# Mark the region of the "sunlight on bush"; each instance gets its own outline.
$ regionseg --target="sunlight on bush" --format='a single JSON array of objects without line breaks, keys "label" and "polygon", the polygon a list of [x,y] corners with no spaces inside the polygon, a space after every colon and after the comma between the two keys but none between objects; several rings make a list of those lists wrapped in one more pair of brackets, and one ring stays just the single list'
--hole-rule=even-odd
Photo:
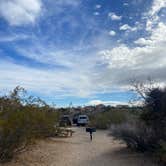
[{"label": "sunlight on bush", "polygon": [[[9,96],[1,97],[0,100],[1,111],[0,114],[0,161],[3,162],[10,160],[13,157],[14,153],[24,148],[35,139],[47,137],[51,136],[55,136],[57,134],[57,130],[55,126],[57,124],[58,120],[58,114],[54,109],[50,107],[40,100],[33,97],[27,98],[25,103],[25,98],[23,99],[21,95],[25,92],[22,88],[17,87]],[[32,100],[29,99],[33,99],[32,103]]]}]

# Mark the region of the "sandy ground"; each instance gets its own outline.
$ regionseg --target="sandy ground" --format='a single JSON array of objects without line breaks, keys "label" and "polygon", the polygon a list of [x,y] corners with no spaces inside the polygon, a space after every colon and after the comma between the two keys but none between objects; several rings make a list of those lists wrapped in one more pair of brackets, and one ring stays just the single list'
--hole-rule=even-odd
[{"label": "sandy ground", "polygon": [[30,148],[26,151],[20,154],[14,158],[12,162],[2,165],[5,166],[157,166],[157,164],[152,163],[149,159],[142,154],[132,152],[126,148],[124,144],[114,140],[110,137],[108,137],[108,131],[97,131],[94,135],[92,143],[89,138],[89,134],[85,132],[85,128],[74,128],[75,132],[72,138],[52,138],[45,141],[40,141],[34,146]]}]

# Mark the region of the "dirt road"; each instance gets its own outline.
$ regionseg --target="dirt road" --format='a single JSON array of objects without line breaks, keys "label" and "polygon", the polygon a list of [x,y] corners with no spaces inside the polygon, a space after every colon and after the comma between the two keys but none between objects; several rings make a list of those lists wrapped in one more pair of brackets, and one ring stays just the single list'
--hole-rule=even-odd
[{"label": "dirt road", "polygon": [[113,140],[112,138],[107,136],[108,132],[104,131],[98,131],[94,134],[94,138],[92,142],[90,141],[89,136],[86,132],[84,128],[74,128],[75,132],[72,138],[53,138],[46,141],[40,141],[35,147],[31,148],[27,151],[24,152],[19,155],[10,163],[3,165],[6,166],[158,166],[153,163],[146,157],[144,155],[129,151],[125,146],[125,145]]}]

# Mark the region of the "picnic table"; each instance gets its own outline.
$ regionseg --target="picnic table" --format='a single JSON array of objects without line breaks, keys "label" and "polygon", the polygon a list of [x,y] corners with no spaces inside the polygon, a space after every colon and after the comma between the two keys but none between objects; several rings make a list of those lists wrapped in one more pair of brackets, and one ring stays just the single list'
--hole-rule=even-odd
[{"label": "picnic table", "polygon": [[75,132],[71,129],[73,128],[65,127],[60,127],[59,130],[59,136],[70,137],[68,136],[72,137],[72,134]]}]

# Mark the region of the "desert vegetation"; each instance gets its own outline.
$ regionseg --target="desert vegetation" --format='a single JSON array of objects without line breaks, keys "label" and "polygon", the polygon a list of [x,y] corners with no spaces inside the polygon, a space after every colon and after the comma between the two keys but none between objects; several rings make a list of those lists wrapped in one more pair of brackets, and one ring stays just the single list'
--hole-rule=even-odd
[{"label": "desert vegetation", "polygon": [[[126,143],[128,147],[141,152],[150,152],[151,156],[156,156],[159,161],[166,163],[166,93],[166,88],[152,87],[148,88],[138,84],[134,86],[134,87],[143,103],[143,107],[120,107],[122,108],[107,106],[102,106],[102,111],[97,107],[89,107],[94,111],[90,111],[88,106],[87,110],[90,120],[90,125],[99,129],[110,129],[110,134],[116,139],[121,140]],[[48,137],[57,136],[60,130],[58,126],[60,114],[68,114],[70,113],[68,108],[58,109],[52,108],[39,98],[27,95],[26,91],[22,87],[17,87],[11,92],[5,96],[0,96],[0,162],[10,161],[16,153],[27,147],[27,145],[31,144],[35,142],[35,140],[42,139]],[[74,112],[78,111],[78,108],[72,108]]]},{"label": "desert vegetation", "polygon": [[143,85],[137,85],[135,90],[137,91],[140,97],[144,100],[144,104],[141,111],[137,114],[134,119],[132,118],[127,118],[123,123],[119,124],[112,124],[111,127],[111,135],[115,137],[116,139],[123,140],[128,146],[130,148],[141,151],[142,152],[149,152],[153,155],[158,157],[156,158],[164,163],[166,163],[166,88],[152,87],[148,88]]},{"label": "desert vegetation", "polygon": [[30,96],[28,96],[26,92],[23,88],[19,87],[16,87],[11,93],[5,96],[1,96],[0,99],[0,162],[4,162],[8,161],[12,159],[13,155],[23,149],[29,144],[33,143],[35,141],[34,140],[48,137],[56,135],[58,130],[56,126],[58,121],[58,116],[59,116],[55,109],[49,106],[43,101],[38,98]]},{"label": "desert vegetation", "polygon": [[126,122],[127,119],[129,115],[131,116],[128,110],[123,110],[115,108],[111,108],[109,109],[105,110],[107,111],[100,112],[90,115],[90,125],[91,125],[97,128],[98,129],[107,129],[109,128],[111,124],[120,124],[124,122]]}]

